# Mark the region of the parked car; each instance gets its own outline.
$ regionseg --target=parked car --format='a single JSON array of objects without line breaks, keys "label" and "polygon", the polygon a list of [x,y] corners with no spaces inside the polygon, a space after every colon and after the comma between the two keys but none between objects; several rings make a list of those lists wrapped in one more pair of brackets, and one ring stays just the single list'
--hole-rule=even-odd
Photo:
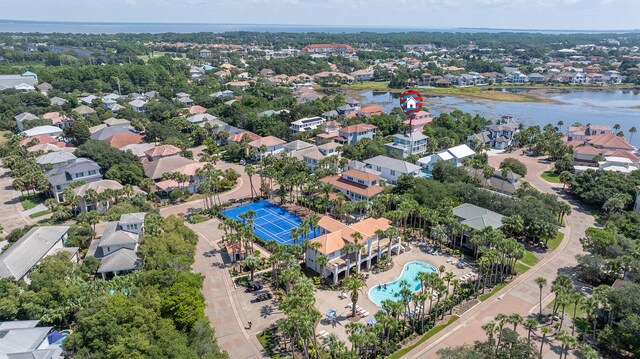
[{"label": "parked car", "polygon": [[249,292],[251,292],[259,290],[263,288],[262,284],[258,281],[253,281],[248,283],[247,290]]}]

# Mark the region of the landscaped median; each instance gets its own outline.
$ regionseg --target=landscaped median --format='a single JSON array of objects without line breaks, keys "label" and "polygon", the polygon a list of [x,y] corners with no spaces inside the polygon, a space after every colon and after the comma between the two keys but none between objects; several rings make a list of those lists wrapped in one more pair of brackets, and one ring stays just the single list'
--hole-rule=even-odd
[{"label": "landscaped median", "polygon": [[542,178],[546,181],[552,183],[561,183],[559,174],[554,173],[556,172],[550,171],[546,171],[541,174],[541,178]]},{"label": "landscaped median", "polygon": [[389,359],[393,359],[400,358],[421,344],[437,334],[450,325],[459,319],[459,317],[454,315],[449,320],[447,323],[438,325],[434,327],[422,336],[418,341],[411,345],[403,348],[397,351],[391,355],[386,358]]},{"label": "landscaped median", "polygon": [[562,241],[564,237],[564,233],[560,232],[558,232],[555,238],[549,239],[546,243],[549,248],[553,250],[557,249],[562,242]]}]

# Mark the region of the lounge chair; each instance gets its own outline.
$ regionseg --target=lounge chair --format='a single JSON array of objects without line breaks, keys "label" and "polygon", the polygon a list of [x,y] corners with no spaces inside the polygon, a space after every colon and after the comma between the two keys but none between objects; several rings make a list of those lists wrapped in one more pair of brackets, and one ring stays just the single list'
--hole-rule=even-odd
[{"label": "lounge chair", "polygon": [[328,332],[325,330],[320,331],[317,335],[317,336],[322,337],[326,336],[327,334],[328,336]]}]

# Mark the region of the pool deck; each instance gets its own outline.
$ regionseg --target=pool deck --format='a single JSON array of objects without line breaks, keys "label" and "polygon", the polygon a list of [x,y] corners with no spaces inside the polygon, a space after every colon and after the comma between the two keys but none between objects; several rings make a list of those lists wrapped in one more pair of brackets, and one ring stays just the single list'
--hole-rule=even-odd
[{"label": "pool deck", "polygon": [[[366,287],[363,288],[356,305],[360,306],[369,312],[369,316],[365,318],[359,318],[359,322],[366,324],[366,319],[373,317],[379,308],[374,302],[369,299],[368,294],[369,290],[379,284],[393,281],[399,278],[405,265],[410,262],[417,261],[424,262],[432,265],[437,268],[441,265],[445,265],[446,271],[454,273],[455,277],[458,278],[472,271],[472,268],[468,267],[461,269],[446,262],[452,256],[438,255],[434,255],[423,252],[418,246],[411,245],[411,250],[394,257],[394,266],[391,270],[377,274],[370,273],[370,277],[366,281]],[[330,333],[334,333],[341,339],[349,343],[346,331],[346,326],[350,321],[351,310],[346,306],[351,302],[350,298],[342,299],[339,298],[341,290],[334,291],[324,290],[318,290],[316,293],[316,307],[323,316],[323,318],[317,328],[317,332],[324,330]],[[337,312],[336,319],[336,323],[332,323],[326,320],[325,314],[329,309],[333,309]],[[363,270],[362,273],[368,273]]]}]

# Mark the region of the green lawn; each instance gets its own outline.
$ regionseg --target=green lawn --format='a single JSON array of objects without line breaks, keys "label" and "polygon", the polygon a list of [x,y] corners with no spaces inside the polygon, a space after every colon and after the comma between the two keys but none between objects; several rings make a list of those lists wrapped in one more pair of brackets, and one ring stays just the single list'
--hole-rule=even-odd
[{"label": "green lawn", "polygon": [[542,178],[548,182],[553,183],[560,183],[559,175],[555,173],[552,171],[545,171],[541,176]]},{"label": "green lawn", "polygon": [[[585,310],[580,306],[578,306],[576,313],[576,318],[582,318],[586,317],[587,314]],[[572,319],[573,318],[574,304],[572,303],[568,305],[567,305],[565,309],[565,314],[569,315]],[[555,303],[555,299],[554,298],[547,306],[547,308],[552,309]],[[559,313],[561,313],[561,306],[558,310]]]},{"label": "green lawn", "polygon": [[418,341],[410,346],[401,349],[397,351],[391,355],[386,358],[389,359],[395,359],[400,358],[416,347],[432,337],[456,321],[460,317],[453,315],[446,324],[443,324],[436,326],[423,335]]},{"label": "green lawn", "polygon": [[478,299],[479,300],[482,302],[490,298],[491,296],[499,291],[507,285],[510,283],[508,281],[497,285],[493,288],[491,292],[486,293],[479,296]]},{"label": "green lawn", "polygon": [[21,204],[24,210],[28,210],[33,208],[39,204],[44,202],[45,198],[44,195],[40,194],[31,194],[27,195],[21,195],[19,198]]},{"label": "green lawn", "polygon": [[550,249],[554,250],[558,248],[558,247],[561,243],[564,237],[564,233],[560,232],[559,231],[555,238],[551,239],[547,241],[547,245]]},{"label": "green lawn", "polygon": [[517,262],[515,266],[515,270],[517,274],[521,274],[525,272],[530,269],[530,267],[520,262]]},{"label": "green lawn", "polygon": [[257,333],[257,338],[265,350],[269,355],[272,358],[282,358],[279,354],[275,354],[272,349],[270,344],[269,344],[272,340],[274,332],[274,331],[275,330],[270,328],[263,331],[258,334]]},{"label": "green lawn", "polygon": [[147,55],[138,55],[137,57],[145,62],[145,63],[149,61],[150,60],[148,59],[161,57],[167,55],[173,57],[185,58],[186,54],[179,53],[173,52],[166,52],[154,51],[152,56],[151,54]]},{"label": "green lawn", "polygon": [[523,263],[529,266],[533,266],[538,263],[539,260],[538,259],[533,252],[529,251],[527,251],[526,250],[525,255],[521,260]]},{"label": "green lawn", "polygon": [[29,216],[31,218],[35,218],[43,216],[51,212],[48,209],[46,210],[34,213]]}]

